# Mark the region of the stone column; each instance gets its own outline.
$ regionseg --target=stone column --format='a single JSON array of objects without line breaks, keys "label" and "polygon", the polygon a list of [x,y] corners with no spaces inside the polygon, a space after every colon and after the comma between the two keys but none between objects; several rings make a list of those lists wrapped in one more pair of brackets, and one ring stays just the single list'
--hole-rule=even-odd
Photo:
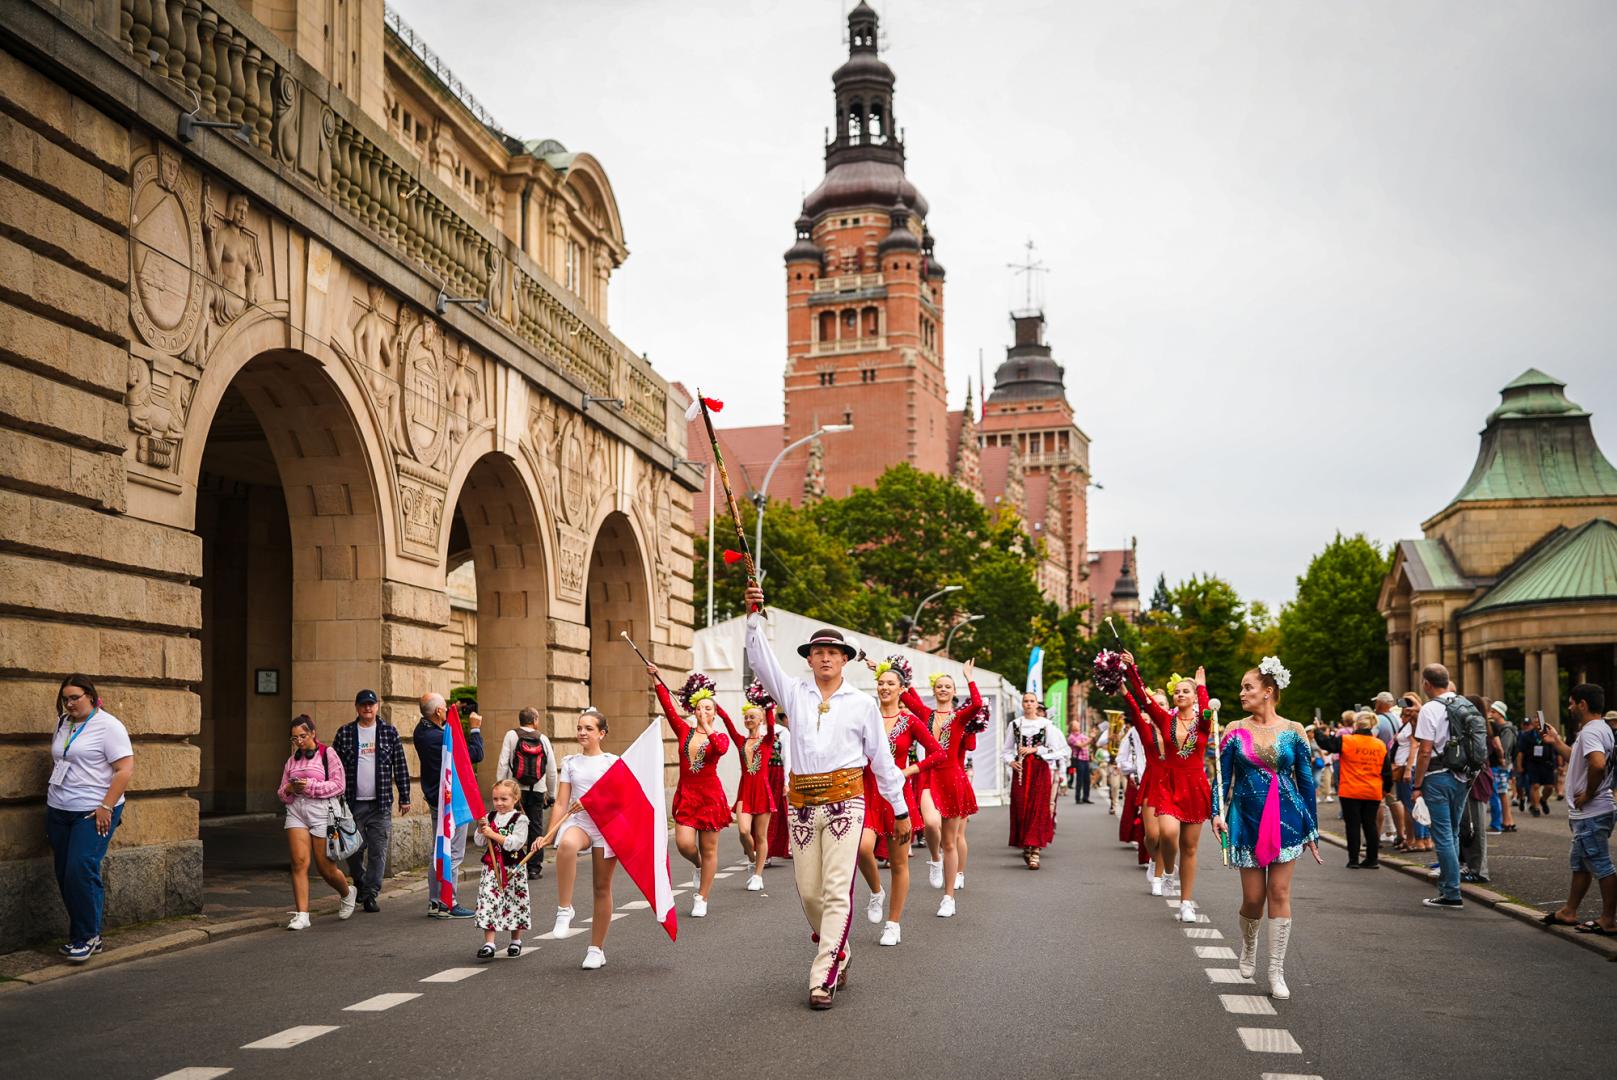
[{"label": "stone column", "polygon": [[1533,716],[1541,706],[1539,694],[1539,677],[1540,671],[1539,650],[1523,650],[1524,668],[1524,700],[1525,716]]},{"label": "stone column", "polygon": [[1392,634],[1389,639],[1389,688],[1393,694],[1401,694],[1408,688],[1409,676],[1409,641],[1408,634]]},{"label": "stone column", "polygon": [[1483,685],[1483,661],[1481,655],[1473,654],[1465,657],[1463,664],[1463,676],[1461,682],[1461,688],[1464,693],[1486,695]]},{"label": "stone column", "polygon": [[1558,654],[1554,648],[1548,648],[1540,654],[1541,667],[1538,686],[1541,702],[1540,707],[1544,711],[1546,722],[1556,725],[1559,730],[1561,690],[1559,685]]},{"label": "stone column", "polygon": [[1483,695],[1491,702],[1502,699],[1503,695],[1503,656],[1495,651],[1486,655],[1483,660]]}]

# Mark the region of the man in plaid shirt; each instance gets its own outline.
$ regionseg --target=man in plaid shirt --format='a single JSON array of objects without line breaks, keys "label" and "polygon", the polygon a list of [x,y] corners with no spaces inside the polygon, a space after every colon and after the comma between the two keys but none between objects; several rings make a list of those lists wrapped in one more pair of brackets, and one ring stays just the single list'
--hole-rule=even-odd
[{"label": "man in plaid shirt", "polygon": [[357,719],[337,729],[331,744],[343,764],[347,785],[346,796],[357,826],[366,842],[349,860],[349,870],[359,889],[359,899],[366,912],[379,912],[378,895],[383,881],[391,833],[392,788],[397,787],[400,815],[411,812],[409,768],[400,736],[395,726],[378,718],[379,699],[374,691],[365,688],[355,698]]}]

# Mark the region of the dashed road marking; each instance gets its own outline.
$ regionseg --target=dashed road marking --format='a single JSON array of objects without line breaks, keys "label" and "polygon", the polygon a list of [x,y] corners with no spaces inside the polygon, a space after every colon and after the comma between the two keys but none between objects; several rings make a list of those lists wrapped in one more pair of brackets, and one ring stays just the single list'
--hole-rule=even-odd
[{"label": "dashed road marking", "polygon": [[214,1080],[233,1071],[231,1068],[217,1067],[186,1067],[166,1074],[156,1080]]},{"label": "dashed road marking", "polygon": [[620,905],[620,909],[625,910],[643,910],[649,908],[651,904],[647,901],[642,899],[640,900],[633,900]]},{"label": "dashed road marking", "polygon": [[1242,976],[1237,968],[1206,968],[1205,971],[1210,981],[1215,984],[1238,985],[1256,985],[1251,977]]},{"label": "dashed road marking", "polygon": [[486,969],[479,967],[452,967],[428,976],[419,981],[423,983],[456,983],[479,973]]},{"label": "dashed road marking", "polygon": [[1230,1013],[1240,1015],[1275,1015],[1276,1011],[1268,997],[1257,995],[1227,994],[1222,993],[1218,995],[1225,1010]]},{"label": "dashed road marking", "polygon": [[1323,1080],[1323,1077],[1313,1074],[1304,1074],[1274,1073],[1266,1072],[1261,1075],[1261,1080]]},{"label": "dashed road marking", "polygon": [[537,940],[564,940],[582,933],[582,929],[576,926],[572,926],[559,935],[553,931],[538,935]]},{"label": "dashed road marking", "polygon": [[1290,1033],[1286,1029],[1266,1028],[1251,1028],[1244,1027],[1236,1029],[1247,1051],[1262,1053],[1301,1054],[1303,1050]]},{"label": "dashed road marking", "polygon": [[347,1007],[342,1011],[369,1012],[381,1012],[422,996],[419,992],[394,992],[381,994],[361,1001]]},{"label": "dashed road marking", "polygon": [[299,1025],[244,1045],[240,1049],[284,1049],[291,1048],[338,1029],[336,1025]]},{"label": "dashed road marking", "polygon": [[719,872],[714,875],[715,880],[722,880],[732,876],[732,872]]},{"label": "dashed road marking", "polygon": [[1184,929],[1185,937],[1193,939],[1216,940],[1224,939],[1220,930],[1208,928],[1188,927]]},{"label": "dashed road marking", "polygon": [[1226,960],[1237,959],[1234,950],[1226,946],[1197,946],[1194,950],[1198,958],[1210,960]]},{"label": "dashed road marking", "polygon": [[671,896],[678,897],[685,894],[688,890],[683,888],[672,890]]},{"label": "dashed road marking", "polygon": [[[627,917],[626,912],[613,912],[610,917],[609,921],[615,921]],[[580,924],[581,926],[590,925],[595,921],[592,918],[583,920]]]}]

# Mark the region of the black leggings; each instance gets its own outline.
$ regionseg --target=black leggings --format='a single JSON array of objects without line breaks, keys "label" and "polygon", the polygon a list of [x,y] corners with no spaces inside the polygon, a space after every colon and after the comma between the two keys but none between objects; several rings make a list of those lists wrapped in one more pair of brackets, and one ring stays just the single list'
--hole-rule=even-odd
[{"label": "black leggings", "polygon": [[1074,761],[1072,765],[1074,776],[1074,785],[1075,803],[1088,801],[1090,796],[1091,776],[1092,763],[1088,761]]},{"label": "black leggings", "polygon": [[1382,805],[1379,800],[1344,798],[1340,800],[1346,825],[1346,836],[1350,861],[1358,862],[1360,857],[1361,835],[1362,829],[1366,851],[1365,862],[1378,862],[1379,844],[1379,834],[1376,821],[1378,808]]}]

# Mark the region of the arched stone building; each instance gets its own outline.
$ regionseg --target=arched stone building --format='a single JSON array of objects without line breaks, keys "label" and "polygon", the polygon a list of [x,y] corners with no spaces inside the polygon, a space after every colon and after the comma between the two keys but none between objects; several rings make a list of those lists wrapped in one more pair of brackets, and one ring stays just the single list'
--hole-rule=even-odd
[{"label": "arched stone building", "polygon": [[475,571],[479,703],[494,746],[524,704],[540,707],[562,750],[579,707],[591,701],[614,716],[617,747],[653,721],[646,677],[616,634],[627,629],[673,672],[690,662],[690,497],[701,476],[685,464],[684,402],[605,326],[607,279],[627,252],[611,184],[593,157],[506,136],[381,0],[339,7],[305,2],[134,4],[21,0],[0,27],[0,353],[0,673],[11,703],[0,742],[0,948],[49,933],[59,916],[40,824],[54,695],[63,673],[85,670],[135,739],[138,770],[106,870],[113,923],[197,911],[204,877],[198,815],[272,808],[291,715],[311,713],[323,738],[351,718],[355,690],[371,686],[408,739],[420,693],[450,690],[447,574],[469,560]]},{"label": "arched stone building", "polygon": [[1543,711],[1548,720],[1559,722],[1562,702],[1571,686],[1584,680],[1617,686],[1617,473],[1595,442],[1589,413],[1566,398],[1564,383],[1531,368],[1501,391],[1502,403],[1487,419],[1473,473],[1450,504],[1423,524],[1424,539],[1399,541],[1378,604],[1388,627],[1390,685],[1395,692],[1418,688],[1421,666],[1441,661],[1459,678],[1462,691],[1505,700],[1518,713]]}]

